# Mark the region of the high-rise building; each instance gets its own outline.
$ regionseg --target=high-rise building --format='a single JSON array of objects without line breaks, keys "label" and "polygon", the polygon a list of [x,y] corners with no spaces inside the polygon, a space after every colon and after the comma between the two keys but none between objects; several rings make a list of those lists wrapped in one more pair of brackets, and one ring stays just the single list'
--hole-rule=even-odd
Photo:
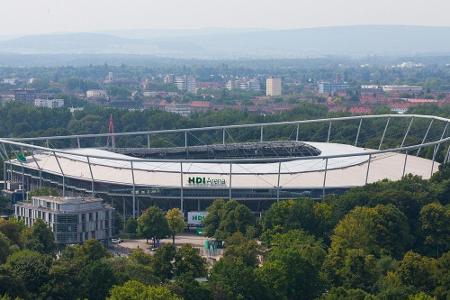
[{"label": "high-rise building", "polygon": [[191,76],[183,75],[185,76],[176,76],[174,80],[174,84],[177,86],[178,90],[182,91],[186,91],[190,93],[196,94],[197,92],[197,86],[195,77]]},{"label": "high-rise building", "polygon": [[322,94],[334,94],[337,92],[344,91],[349,89],[349,85],[346,82],[336,83],[321,81],[318,85],[319,93]]},{"label": "high-rise building", "polygon": [[44,107],[53,109],[56,108],[60,108],[64,106],[64,99],[41,99],[37,98],[39,99],[35,99],[34,104],[35,107]]},{"label": "high-rise building", "polygon": [[172,74],[167,74],[164,78],[164,83],[167,84],[173,84],[175,80],[175,76]]},{"label": "high-rise building", "polygon": [[282,93],[281,78],[270,77],[266,79],[266,96],[272,96],[270,97],[277,96],[281,96]]}]

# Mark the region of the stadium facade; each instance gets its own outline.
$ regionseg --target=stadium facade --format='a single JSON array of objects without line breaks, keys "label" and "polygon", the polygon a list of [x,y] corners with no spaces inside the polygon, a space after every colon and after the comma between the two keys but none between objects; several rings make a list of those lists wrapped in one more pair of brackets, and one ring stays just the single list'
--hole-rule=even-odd
[{"label": "stadium facade", "polygon": [[[397,180],[408,174],[418,175],[426,179],[436,172],[440,163],[447,162],[449,145],[448,128],[449,120],[440,117],[416,115],[373,115],[314,120],[238,125],[155,131],[80,135],[14,139],[0,139],[0,147],[4,162],[5,189],[20,185],[22,193],[44,186],[55,187],[68,196],[91,194],[111,201],[115,207],[122,208],[125,214],[136,216],[148,205],[155,204],[165,209],[178,206],[184,211],[202,211],[216,198],[233,199],[244,202],[255,211],[261,211],[275,201],[304,196],[319,198],[331,193],[339,193],[348,189],[385,179]],[[398,146],[390,146],[398,141]]]}]

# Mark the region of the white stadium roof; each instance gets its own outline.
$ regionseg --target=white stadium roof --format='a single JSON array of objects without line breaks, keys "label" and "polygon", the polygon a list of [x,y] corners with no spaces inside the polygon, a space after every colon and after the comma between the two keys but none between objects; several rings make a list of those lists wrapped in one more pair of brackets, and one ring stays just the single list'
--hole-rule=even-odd
[{"label": "white stadium roof", "polygon": [[[92,169],[92,174],[96,182],[106,182],[118,184],[133,185],[130,160],[133,160],[134,177],[136,186],[169,187],[179,188],[182,183],[185,188],[189,188],[188,177],[202,176],[225,180],[225,187],[229,187],[230,181],[230,163],[218,162],[183,162],[183,179],[181,175],[181,162],[170,162],[146,161],[105,150],[90,148],[64,150],[66,154],[58,153],[58,159],[50,152],[36,152],[33,157],[29,156],[26,162],[12,161],[18,165],[22,165],[28,168],[61,175],[59,164],[63,170],[64,176],[88,181],[92,180],[91,172],[87,161],[88,156]],[[325,160],[323,156],[361,153],[374,151],[344,144],[311,142],[304,142],[321,150],[321,155],[313,158],[284,161],[281,164],[280,186],[284,189],[295,188],[295,189],[322,188],[324,181]],[[369,155],[360,155],[340,158],[329,158],[327,167],[326,188],[343,188],[365,185]],[[272,188],[278,185],[278,175],[279,162],[238,163],[234,162],[232,166],[232,175],[231,182],[232,188]],[[370,162],[370,171],[367,178],[369,183],[384,179],[397,180],[402,178],[405,155],[393,152],[387,152],[372,155]],[[427,178],[431,176],[432,161],[412,155],[408,155],[405,173],[410,173]],[[433,171],[437,171],[439,163],[435,162]]]}]

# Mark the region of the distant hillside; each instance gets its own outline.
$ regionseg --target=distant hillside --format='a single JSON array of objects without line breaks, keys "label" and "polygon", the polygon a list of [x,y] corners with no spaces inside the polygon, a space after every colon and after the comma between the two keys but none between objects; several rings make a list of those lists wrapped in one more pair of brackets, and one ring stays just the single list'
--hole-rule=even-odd
[{"label": "distant hillside", "polygon": [[129,54],[150,55],[180,58],[291,58],[311,57],[329,55],[403,55],[446,54],[450,53],[450,27],[390,26],[391,25],[373,26],[360,26],[335,27],[283,30],[259,30],[245,29],[241,31],[220,29],[175,31],[163,31],[147,30],[114,32],[106,34],[100,33],[88,33],[56,34],[24,37],[6,40],[0,40],[0,53],[45,54]]}]

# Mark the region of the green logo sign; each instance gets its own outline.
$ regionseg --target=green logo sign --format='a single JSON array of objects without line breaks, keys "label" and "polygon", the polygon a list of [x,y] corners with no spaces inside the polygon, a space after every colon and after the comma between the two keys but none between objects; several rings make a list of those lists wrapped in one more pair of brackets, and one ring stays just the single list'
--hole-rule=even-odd
[{"label": "green logo sign", "polygon": [[226,183],[225,179],[218,178],[202,177],[188,177],[188,184],[191,185],[226,185]]}]

